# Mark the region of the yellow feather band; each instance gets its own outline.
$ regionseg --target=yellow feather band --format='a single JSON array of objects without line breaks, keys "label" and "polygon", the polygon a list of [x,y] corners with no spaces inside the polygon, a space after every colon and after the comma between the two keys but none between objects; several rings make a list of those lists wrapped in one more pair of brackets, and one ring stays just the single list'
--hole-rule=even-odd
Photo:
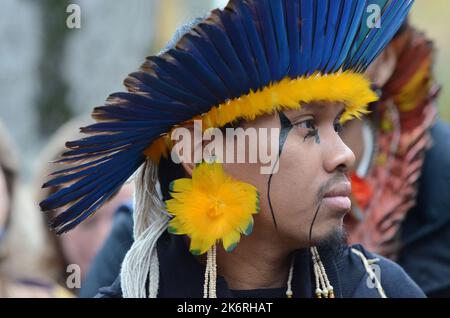
[{"label": "yellow feather band", "polygon": [[[315,101],[336,102],[343,102],[347,107],[341,118],[342,123],[354,118],[358,118],[362,115],[368,113],[367,108],[368,104],[378,100],[377,94],[372,91],[370,83],[362,74],[351,72],[341,72],[327,75],[316,74],[306,77],[301,77],[294,79],[286,78],[277,83],[273,83],[258,91],[252,91],[248,94],[225,102],[213,108],[206,113],[191,120],[202,119],[203,130],[222,127],[239,119],[250,121],[261,115],[270,114],[278,110],[299,109],[302,103],[310,103]],[[151,158],[154,162],[158,162],[161,155],[167,155],[169,141],[166,134],[155,141],[144,151],[145,155]]]}]

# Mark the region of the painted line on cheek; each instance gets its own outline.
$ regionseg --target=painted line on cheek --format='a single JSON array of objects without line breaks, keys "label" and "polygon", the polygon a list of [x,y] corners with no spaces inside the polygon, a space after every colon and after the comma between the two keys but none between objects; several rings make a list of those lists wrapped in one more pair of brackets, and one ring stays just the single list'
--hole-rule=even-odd
[{"label": "painted line on cheek", "polygon": [[320,202],[317,208],[312,222],[310,226],[309,235],[309,245],[312,246],[312,233],[313,227],[317,217],[319,211],[321,206],[321,204]]},{"label": "painted line on cheek", "polygon": [[[281,126],[279,140],[279,150],[277,158],[273,169],[277,166],[278,163],[283,149],[288,136],[293,127],[292,123],[290,121],[285,115],[283,112],[279,112],[280,126]],[[275,228],[277,229],[277,224],[275,215],[271,200],[270,192],[271,188],[271,184],[273,175],[273,170],[272,171],[268,180],[268,192],[267,194],[268,198],[268,202],[271,213]]]}]

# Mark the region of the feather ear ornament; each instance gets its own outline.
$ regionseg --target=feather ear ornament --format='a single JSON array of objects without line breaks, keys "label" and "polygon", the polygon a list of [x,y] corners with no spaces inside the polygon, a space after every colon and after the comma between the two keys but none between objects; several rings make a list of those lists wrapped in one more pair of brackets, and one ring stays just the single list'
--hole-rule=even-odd
[{"label": "feather ear ornament", "polygon": [[250,235],[254,224],[253,215],[259,213],[259,194],[255,187],[247,183],[237,180],[225,172],[221,164],[216,162],[211,163],[203,162],[195,167],[192,174],[192,178],[184,178],[173,181],[170,187],[172,199],[166,201],[166,209],[173,217],[169,223],[168,229],[171,234],[186,235],[190,238],[190,251],[195,255],[204,254],[219,242],[222,242],[224,249],[229,252],[233,251],[239,242],[241,234]]}]

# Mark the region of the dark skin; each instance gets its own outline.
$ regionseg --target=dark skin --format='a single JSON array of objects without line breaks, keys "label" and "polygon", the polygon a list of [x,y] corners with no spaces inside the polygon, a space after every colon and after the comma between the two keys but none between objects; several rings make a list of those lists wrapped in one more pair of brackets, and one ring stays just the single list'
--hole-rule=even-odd
[{"label": "dark skin", "polygon": [[[225,171],[237,179],[254,185],[260,193],[260,213],[254,217],[255,223],[253,233],[249,236],[243,236],[236,249],[228,254],[218,243],[217,258],[219,273],[225,278],[230,288],[238,290],[284,287],[286,283],[292,254],[295,250],[314,245],[342,230],[344,216],[348,211],[349,191],[350,185],[347,174],[355,160],[354,153],[341,141],[339,119],[344,109],[344,105],[340,103],[317,103],[304,105],[298,110],[290,110],[283,113],[292,126],[288,133],[280,156],[278,172],[272,176],[270,194],[268,190],[268,180],[271,176],[260,173],[261,163],[223,164]],[[262,116],[251,122],[242,123],[242,128],[281,128],[280,116],[277,114]],[[191,175],[194,165],[183,163],[187,174]],[[272,203],[272,210],[269,204],[269,195]],[[274,223],[274,214],[276,218],[276,227]]]}]

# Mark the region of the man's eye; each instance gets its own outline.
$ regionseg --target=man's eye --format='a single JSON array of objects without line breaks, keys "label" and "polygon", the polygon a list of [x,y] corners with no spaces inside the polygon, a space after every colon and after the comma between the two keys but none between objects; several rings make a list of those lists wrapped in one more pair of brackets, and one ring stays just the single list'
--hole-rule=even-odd
[{"label": "man's eye", "polygon": [[313,119],[307,119],[309,120],[305,120],[296,124],[297,127],[307,129],[312,130],[316,129]]}]

